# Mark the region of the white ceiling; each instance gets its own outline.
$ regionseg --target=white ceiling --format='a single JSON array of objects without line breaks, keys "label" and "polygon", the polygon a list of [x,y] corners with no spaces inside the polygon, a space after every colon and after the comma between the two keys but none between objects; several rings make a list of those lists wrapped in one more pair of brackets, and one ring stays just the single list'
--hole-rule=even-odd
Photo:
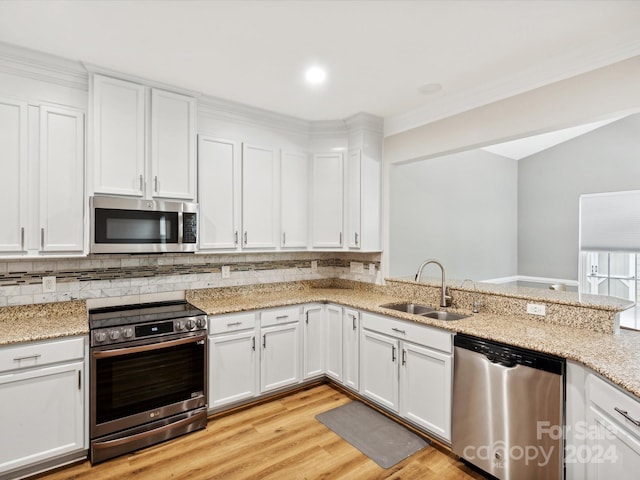
[{"label": "white ceiling", "polygon": [[[409,1],[280,1],[104,0],[80,1],[36,0],[0,0],[0,41],[15,44],[219,97],[309,120],[341,119],[362,111],[384,117],[387,135],[640,54],[640,1],[595,0]],[[315,62],[327,67],[329,81],[320,88],[309,88],[303,81],[304,68]],[[423,95],[417,89],[426,83],[440,83],[444,88],[435,94]]]}]

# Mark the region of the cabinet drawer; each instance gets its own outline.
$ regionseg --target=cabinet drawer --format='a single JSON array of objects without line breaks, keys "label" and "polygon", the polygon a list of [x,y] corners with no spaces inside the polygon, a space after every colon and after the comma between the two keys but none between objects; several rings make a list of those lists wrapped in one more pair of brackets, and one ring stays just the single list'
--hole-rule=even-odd
[{"label": "cabinet drawer", "polygon": [[640,436],[640,427],[635,425],[624,416],[621,412],[626,412],[626,415],[635,420],[640,421],[640,401],[623,392],[623,391],[601,379],[595,375],[590,374],[587,379],[587,397],[592,405],[597,407],[620,424],[624,425],[638,436]]},{"label": "cabinet drawer", "polygon": [[236,331],[254,328],[256,323],[256,316],[255,312],[246,312],[242,313],[229,315],[211,316],[209,318],[209,330],[211,334],[216,334]]},{"label": "cabinet drawer", "polygon": [[0,347],[0,371],[6,371],[23,368],[33,367],[84,358],[84,340],[81,336],[72,338],[43,342],[33,342],[15,345]]},{"label": "cabinet drawer", "polygon": [[299,321],[300,317],[300,307],[296,306],[297,307],[286,308],[282,308],[264,311],[261,314],[261,325],[262,327]]},{"label": "cabinet drawer", "polygon": [[431,348],[450,353],[452,352],[452,334],[446,331],[415,323],[368,313],[362,313],[362,327],[371,330],[400,339],[405,340]]}]

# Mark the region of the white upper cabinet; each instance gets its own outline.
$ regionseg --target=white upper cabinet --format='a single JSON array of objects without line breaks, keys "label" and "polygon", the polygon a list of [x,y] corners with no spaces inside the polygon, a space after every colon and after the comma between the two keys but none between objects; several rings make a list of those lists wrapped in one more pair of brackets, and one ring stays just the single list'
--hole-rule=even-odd
[{"label": "white upper cabinet", "polygon": [[274,149],[245,144],[243,144],[242,165],[242,225],[243,229],[242,244],[243,248],[276,248],[276,237],[279,183],[279,168],[277,155]]},{"label": "white upper cabinet", "polygon": [[350,136],[350,149],[347,162],[347,234],[348,238],[347,245],[350,249],[359,249],[365,251],[382,251],[381,232],[381,181],[382,159],[382,144],[381,135],[372,133],[366,129]]},{"label": "white upper cabinet", "polygon": [[341,153],[331,153],[314,155],[312,173],[313,178],[312,191],[312,222],[313,248],[340,248],[343,244],[343,210],[344,206],[343,163],[343,157]]},{"label": "white upper cabinet", "polygon": [[74,251],[79,252],[83,250],[84,214],[84,114],[73,110],[42,106],[40,112],[40,250],[48,252],[59,252]]},{"label": "white upper cabinet", "polygon": [[171,198],[191,200],[195,199],[196,172],[195,136],[196,128],[196,103],[194,98],[184,95],[153,88],[132,82],[94,74],[92,92],[93,191],[97,193],[134,196],[149,198]]},{"label": "white upper cabinet", "polygon": [[195,141],[196,103],[194,98],[183,95],[156,89],[151,89],[151,154],[152,178],[153,182],[152,195],[156,197],[184,199],[191,200],[195,198],[196,168]]},{"label": "white upper cabinet", "polygon": [[95,74],[93,78],[93,172],[94,182],[93,189],[95,193],[141,196],[145,194],[145,108],[146,86]]},{"label": "white upper cabinet", "polygon": [[0,178],[0,200],[5,207],[0,213],[0,223],[2,227],[0,231],[0,253],[18,253],[25,250],[25,236],[27,225],[27,158],[28,138],[27,103],[5,99],[0,99],[0,147],[2,171]]},{"label": "white upper cabinet", "polygon": [[310,189],[309,176],[309,160],[307,154],[283,151],[281,159],[281,237],[280,246],[285,248],[307,249],[308,243],[309,193]]},{"label": "white upper cabinet", "polygon": [[239,243],[241,188],[241,146],[239,142],[200,135],[198,146],[198,193],[200,209],[199,214],[199,250],[232,249],[238,249]]}]

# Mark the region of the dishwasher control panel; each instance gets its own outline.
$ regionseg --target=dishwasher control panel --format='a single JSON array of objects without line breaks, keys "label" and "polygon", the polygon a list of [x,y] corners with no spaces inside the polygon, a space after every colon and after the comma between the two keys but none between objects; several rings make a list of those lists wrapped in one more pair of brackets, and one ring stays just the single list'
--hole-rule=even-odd
[{"label": "dishwasher control panel", "polygon": [[462,334],[457,334],[454,338],[454,346],[473,351],[486,357],[492,362],[508,367],[512,367],[519,365],[546,371],[553,373],[562,374],[564,369],[564,359],[551,355],[539,352],[535,352],[517,347]]}]

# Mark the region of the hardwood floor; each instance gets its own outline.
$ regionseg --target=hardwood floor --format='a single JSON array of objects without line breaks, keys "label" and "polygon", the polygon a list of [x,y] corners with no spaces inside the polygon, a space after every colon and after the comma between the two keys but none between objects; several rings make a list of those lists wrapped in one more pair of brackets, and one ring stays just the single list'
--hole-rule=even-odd
[{"label": "hardwood floor", "polygon": [[309,479],[483,479],[483,477],[460,462],[446,449],[434,443],[389,469],[383,469],[315,419],[315,415],[351,401],[348,396],[325,384],[221,417],[210,419],[206,429],[127,455],[91,467],[88,461],[61,469],[38,478],[46,480],[78,479],[97,480],[134,478],[143,480],[186,479],[194,480],[207,479],[235,480],[250,479],[304,480]]}]

